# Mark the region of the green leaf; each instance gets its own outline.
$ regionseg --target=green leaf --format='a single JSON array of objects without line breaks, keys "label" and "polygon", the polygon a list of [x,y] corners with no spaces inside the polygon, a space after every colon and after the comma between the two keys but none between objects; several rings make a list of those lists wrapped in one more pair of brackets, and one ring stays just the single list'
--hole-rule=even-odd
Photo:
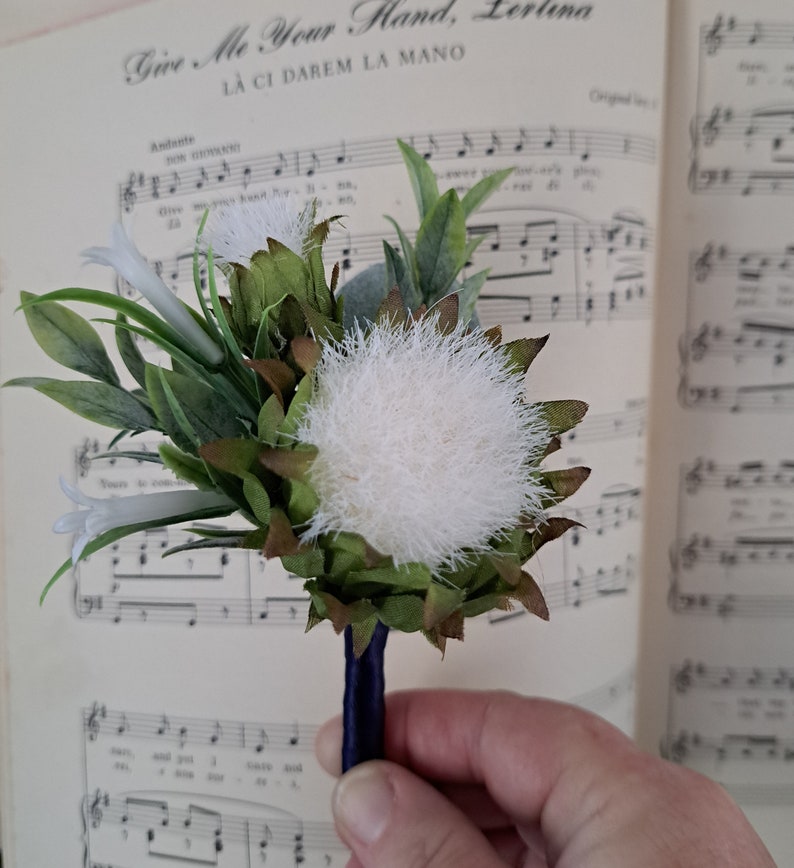
[{"label": "green leaf", "polygon": [[458,588],[448,588],[433,581],[428,588],[424,603],[423,618],[423,629],[430,630],[434,628],[460,608],[465,598],[464,592]]},{"label": "green leaf", "polygon": [[311,548],[299,554],[282,556],[281,560],[282,564],[287,571],[302,578],[312,578],[323,574],[325,565],[325,554],[321,549],[315,548]]},{"label": "green leaf", "polygon": [[377,603],[378,616],[385,625],[403,632],[416,632],[422,629],[423,623],[424,605],[422,599],[412,594],[403,594],[386,597],[383,601]]},{"label": "green leaf", "polygon": [[585,416],[588,406],[585,402],[577,400],[559,400],[539,402],[532,405],[546,422],[552,435],[557,435],[565,432],[575,427]]},{"label": "green leaf", "polygon": [[517,373],[525,374],[536,357],[545,345],[549,335],[538,338],[521,338],[500,346],[498,351],[504,354],[509,369]]},{"label": "green leaf", "polygon": [[248,474],[244,477],[243,484],[243,492],[254,516],[263,525],[268,525],[270,520],[270,499],[264,486],[260,480],[252,474]]},{"label": "green leaf", "polygon": [[414,312],[422,302],[419,291],[414,285],[411,272],[397,250],[384,240],[383,245],[386,268],[386,285],[390,288],[398,286],[408,308]]},{"label": "green leaf", "polygon": [[129,319],[139,323],[150,333],[147,337],[170,353],[169,347],[173,347],[192,358],[202,365],[206,365],[206,361],[183,335],[159,317],[140,305],[122,297],[103,291],[78,288],[66,288],[53,291],[24,302],[20,307],[23,311],[28,308],[52,301],[65,301],[92,304],[112,310],[123,315]]},{"label": "green leaf", "polygon": [[386,215],[385,218],[394,228],[398,235],[403,254],[403,257],[410,272],[414,286],[423,294],[423,300],[427,301],[424,288],[421,284],[416,255],[414,248],[410,240],[393,218]]},{"label": "green leaf", "polygon": [[469,322],[474,315],[477,300],[491,269],[484,269],[470,276],[463,281],[460,288],[457,292],[459,298],[460,308],[460,319],[465,323]]},{"label": "green leaf", "polygon": [[540,472],[540,477],[547,487],[551,489],[555,496],[551,499],[550,503],[556,503],[574,494],[590,475],[590,468],[578,466],[561,470]]},{"label": "green leaf", "polygon": [[296,526],[308,523],[319,507],[319,502],[315,489],[306,483],[298,480],[290,480],[288,486],[288,508],[291,520]]},{"label": "green leaf", "polygon": [[279,442],[289,444],[293,442],[301,419],[312,394],[313,385],[311,376],[304,376],[299,382],[283,423],[279,427]]},{"label": "green leaf", "polygon": [[207,262],[208,287],[214,315],[224,339],[230,359],[240,359],[242,354],[232,331],[227,315],[228,303],[226,299],[222,300],[219,295],[214,273],[214,261],[212,251],[209,247],[206,254]]},{"label": "green leaf", "polygon": [[164,443],[159,445],[158,452],[164,466],[170,470],[176,477],[191,484],[200,490],[217,490],[209,476],[202,461],[179,449],[171,443]]},{"label": "green leaf", "polygon": [[213,467],[237,477],[243,480],[251,471],[252,467],[258,466],[258,458],[262,447],[257,441],[245,438],[225,438],[202,444],[197,451],[202,459]]},{"label": "green leaf", "polygon": [[431,571],[424,563],[412,562],[397,566],[392,563],[384,566],[350,572],[345,579],[344,586],[346,590],[353,588],[360,584],[371,584],[380,585],[400,592],[410,590],[426,590],[431,584]]},{"label": "green leaf", "polygon": [[557,539],[569,530],[575,527],[584,527],[581,523],[571,518],[553,516],[547,518],[545,522],[537,527],[529,536],[526,546],[522,552],[524,561],[535,554],[547,543]]},{"label": "green leaf", "polygon": [[274,445],[277,440],[279,427],[284,423],[285,415],[282,404],[274,393],[265,401],[260,410],[258,418],[257,429],[259,439],[266,443]]},{"label": "green leaf", "polygon": [[295,534],[289,519],[281,509],[273,508],[270,515],[270,521],[263,549],[264,556],[268,559],[275,557],[282,557],[286,555],[294,555],[300,553],[301,547],[300,541]]},{"label": "green leaf", "polygon": [[465,264],[466,230],[464,213],[455,189],[450,189],[438,200],[423,221],[417,234],[415,252],[418,272],[420,276],[419,282],[425,303],[430,304],[447,294],[458,273]]},{"label": "green leaf", "polygon": [[116,320],[118,324],[115,331],[116,344],[122,359],[127,369],[139,385],[145,389],[145,361],[131,332],[126,328],[127,320],[122,314],[118,314]]},{"label": "green leaf", "polygon": [[435,174],[426,160],[415,150],[403,141],[398,139],[397,143],[408,171],[410,180],[415,197],[421,221],[436,203],[439,197],[438,185]]},{"label": "green leaf", "polygon": [[489,197],[496,191],[513,171],[513,168],[496,171],[477,182],[464,196],[461,203],[466,217],[470,216]]},{"label": "green leaf", "polygon": [[158,418],[169,435],[180,448],[193,452],[198,445],[191,435],[191,430],[200,443],[207,443],[215,440],[247,434],[246,428],[237,417],[235,410],[221,393],[196,379],[147,364],[146,376],[147,390]]},{"label": "green leaf", "polygon": [[157,420],[142,403],[125,390],[105,383],[86,381],[63,381],[47,378],[30,377],[13,379],[5,383],[6,386],[22,386],[31,387],[61,404],[76,414],[99,424],[118,429],[122,428],[135,431],[154,430],[161,430]]},{"label": "green leaf", "polygon": [[[120,381],[98,333],[89,322],[68,308],[56,302],[46,302],[22,307],[28,326],[35,340],[48,356],[65,367],[114,386],[120,386]],[[39,298],[32,293],[21,292],[23,305]]]},{"label": "green leaf", "polygon": [[276,448],[262,447],[258,458],[266,468],[277,475],[294,480],[303,481],[310,466],[317,454],[317,447],[306,444],[298,448]]},{"label": "green leaf", "polygon": [[[145,530],[167,526],[193,520],[201,520],[228,516],[237,510],[236,504],[230,503],[229,505],[210,507],[183,514],[178,514],[151,521],[142,522],[112,529],[96,537],[85,546],[77,562],[84,560],[103,548],[125,537]],[[41,605],[49,591],[58,579],[74,566],[70,557],[58,569],[45,586],[40,596]]]}]

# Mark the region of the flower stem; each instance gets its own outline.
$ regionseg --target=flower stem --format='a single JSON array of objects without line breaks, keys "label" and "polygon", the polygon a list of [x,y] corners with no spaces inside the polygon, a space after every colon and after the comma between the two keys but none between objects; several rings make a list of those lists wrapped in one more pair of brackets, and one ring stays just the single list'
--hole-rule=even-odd
[{"label": "flower stem", "polygon": [[385,717],[384,694],[384,651],[389,628],[378,622],[369,644],[359,658],[355,657],[352,629],[349,625],[345,630],[345,687],[343,705],[343,727],[342,764],[343,772],[364,761],[384,758],[384,731]]}]

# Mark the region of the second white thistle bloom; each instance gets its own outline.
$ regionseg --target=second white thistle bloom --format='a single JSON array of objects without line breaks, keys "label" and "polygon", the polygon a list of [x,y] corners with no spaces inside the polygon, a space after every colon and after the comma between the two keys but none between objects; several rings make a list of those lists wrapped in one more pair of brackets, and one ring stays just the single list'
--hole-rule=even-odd
[{"label": "second white thistle bloom", "polygon": [[357,532],[382,554],[391,555],[396,563],[422,562],[434,569],[461,564],[469,551],[486,551],[490,540],[528,515],[540,520],[542,491],[534,467],[549,443],[549,430],[535,409],[524,401],[524,377],[509,370],[501,353],[495,352],[481,331],[467,334],[460,324],[451,334],[439,334],[433,316],[427,316],[410,328],[395,328],[388,324],[375,325],[369,333],[354,330],[338,346],[327,346],[315,371],[314,391],[296,437],[319,448],[309,472],[320,505],[303,537],[308,540],[329,532]]},{"label": "second white thistle bloom", "polygon": [[232,205],[212,212],[203,236],[203,243],[210,248],[218,261],[238,264],[248,268],[252,256],[259,251],[267,249],[267,239],[272,238],[290,249],[299,256],[303,256],[308,237],[313,227],[314,210],[311,205],[299,211],[291,197],[286,195],[276,195],[265,199]]}]

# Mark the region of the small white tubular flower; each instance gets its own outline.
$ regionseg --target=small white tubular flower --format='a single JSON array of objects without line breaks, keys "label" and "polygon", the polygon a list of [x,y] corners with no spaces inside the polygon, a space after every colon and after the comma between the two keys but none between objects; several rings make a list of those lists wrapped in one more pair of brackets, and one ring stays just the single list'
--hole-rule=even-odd
[{"label": "small white tubular flower", "polygon": [[87,544],[107,531],[125,526],[161,520],[165,523],[178,516],[185,516],[204,510],[228,506],[231,513],[236,507],[235,503],[222,494],[196,490],[184,490],[108,498],[96,498],[87,495],[61,478],[60,484],[67,496],[76,504],[87,508],[63,514],[54,524],[53,531],[57,533],[77,533],[72,550],[72,562],[76,564]]},{"label": "small white tubular flower", "polygon": [[92,247],[84,250],[82,254],[88,262],[111,267],[138,292],[147,299],[166,321],[194,346],[203,357],[213,365],[219,364],[223,358],[223,351],[195,321],[190,314],[151,267],[129,238],[121,224],[115,223],[112,228],[111,247]]},{"label": "small white tubular flower", "polygon": [[541,518],[541,487],[533,467],[544,453],[550,436],[547,426],[524,400],[524,376],[510,372],[481,332],[466,334],[464,325],[443,336],[436,330],[434,317],[426,316],[409,329],[376,324],[367,335],[360,330],[349,333],[339,346],[327,346],[315,371],[314,390],[296,437],[319,448],[308,477],[318,496],[319,506],[303,536],[307,541],[327,532],[356,532],[398,564],[421,561],[433,569],[465,563],[467,550],[485,551],[490,539],[516,524],[522,515]]},{"label": "small white tubular flower", "polygon": [[314,210],[311,204],[299,212],[290,195],[275,195],[265,199],[232,205],[212,212],[202,237],[204,247],[211,247],[214,256],[219,262],[233,263],[248,267],[254,253],[267,249],[267,238],[273,238],[300,256],[304,255],[309,234],[313,226]]}]

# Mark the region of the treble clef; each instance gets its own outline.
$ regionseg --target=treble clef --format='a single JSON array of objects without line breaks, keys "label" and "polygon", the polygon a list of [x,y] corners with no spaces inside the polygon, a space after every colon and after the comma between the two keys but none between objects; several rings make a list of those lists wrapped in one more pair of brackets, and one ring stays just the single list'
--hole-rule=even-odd
[{"label": "treble clef", "polygon": [[720,127],[721,109],[718,104],[713,109],[710,115],[703,125],[703,141],[706,146],[712,146],[721,131]]},{"label": "treble clef", "polygon": [[103,816],[102,806],[108,804],[108,799],[106,795],[104,797],[100,790],[97,790],[88,811],[91,822],[91,826],[98,829],[102,822]]},{"label": "treble clef", "polygon": [[137,200],[137,195],[134,189],[134,185],[136,181],[136,173],[131,173],[126,185],[122,190],[122,203],[126,213],[130,213],[133,209]]},{"label": "treble clef", "polygon": [[702,283],[708,278],[711,272],[713,264],[714,248],[713,243],[708,243],[696,260],[694,264],[694,275],[696,280]]},{"label": "treble clef", "polygon": [[91,710],[86,723],[86,729],[88,733],[88,737],[90,741],[95,741],[100,734],[101,728],[100,718],[106,718],[106,707],[95,702]]},{"label": "treble clef", "polygon": [[693,680],[692,673],[692,665],[691,661],[686,661],[680,669],[676,671],[674,678],[674,684],[677,692],[682,694],[687,692],[692,685]]},{"label": "treble clef", "polygon": [[721,32],[723,25],[723,16],[719,13],[716,17],[712,26],[705,35],[704,39],[704,43],[706,47],[706,51],[709,56],[714,56],[722,45],[723,38]]}]

